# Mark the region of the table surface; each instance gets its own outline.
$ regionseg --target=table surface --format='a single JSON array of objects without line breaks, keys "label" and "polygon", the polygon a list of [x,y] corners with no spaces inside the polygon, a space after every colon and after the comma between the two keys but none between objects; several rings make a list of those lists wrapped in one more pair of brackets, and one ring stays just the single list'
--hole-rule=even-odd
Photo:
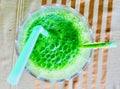
[{"label": "table surface", "polygon": [[[120,89],[120,60],[119,56],[120,52],[119,53],[120,47],[120,0],[0,0],[0,52],[0,89]],[[49,83],[37,80],[37,79],[31,76],[31,75],[24,71],[24,73],[18,85],[14,86],[9,85],[6,81],[7,78],[16,60],[17,56],[16,57],[15,44],[14,44],[16,37],[16,32],[18,28],[24,19],[28,14],[29,13],[38,8],[42,5],[45,4],[52,4],[50,3],[55,3],[67,5],[68,6],[74,8],[88,19],[89,24],[92,29],[94,36],[94,41],[98,42],[101,41],[101,42],[108,41],[117,41],[118,43],[118,47],[114,48],[106,49],[98,49],[94,50],[94,54],[92,55],[92,59],[90,63],[82,74],[69,81],[58,83]]]}]

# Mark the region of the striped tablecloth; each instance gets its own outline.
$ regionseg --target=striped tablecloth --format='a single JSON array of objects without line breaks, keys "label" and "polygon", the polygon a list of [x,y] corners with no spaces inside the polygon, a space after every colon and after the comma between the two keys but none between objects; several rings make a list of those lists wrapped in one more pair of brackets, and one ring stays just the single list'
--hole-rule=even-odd
[{"label": "striped tablecloth", "polygon": [[[120,56],[119,58],[120,53],[119,51],[120,49],[120,45],[119,47],[120,41],[120,0],[0,0],[0,89],[120,89]],[[75,9],[87,18],[89,24],[92,29],[94,36],[94,41],[98,42],[101,41],[101,42],[108,41],[113,41],[113,40],[118,42],[118,46],[117,48],[105,49],[98,49],[94,50],[94,54],[92,55],[92,59],[89,65],[82,74],[71,80],[66,82],[56,83],[49,83],[37,80],[26,72],[24,72],[19,84],[16,86],[12,86],[7,83],[6,80],[7,77],[14,64],[17,57],[16,55],[14,42],[16,38],[16,32],[23,20],[28,14],[29,13],[38,8],[42,5],[47,4],[53,4],[51,3],[56,3],[66,5]]]}]

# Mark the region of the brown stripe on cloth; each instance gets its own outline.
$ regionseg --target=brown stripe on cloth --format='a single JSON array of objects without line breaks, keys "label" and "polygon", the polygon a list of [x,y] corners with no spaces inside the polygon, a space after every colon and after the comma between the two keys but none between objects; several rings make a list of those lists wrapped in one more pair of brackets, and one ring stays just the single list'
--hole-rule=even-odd
[{"label": "brown stripe on cloth", "polygon": [[61,3],[62,5],[66,5],[66,0],[62,0]]},{"label": "brown stripe on cloth", "polygon": [[64,89],[68,89],[69,81],[65,81],[64,84]]},{"label": "brown stripe on cloth", "polygon": [[105,41],[109,41],[110,35],[111,22],[112,16],[112,10],[113,0],[109,0],[108,3],[108,8],[107,17],[106,28],[106,32]]},{"label": "brown stripe on cloth", "polygon": [[59,83],[55,83],[54,88],[55,89],[60,89],[60,84]]},{"label": "brown stripe on cloth", "polygon": [[[90,0],[89,10],[88,21],[91,28],[92,26],[93,20],[94,6],[94,0]],[[87,89],[87,85],[88,73],[88,68],[87,66],[83,73],[83,77],[82,86],[83,89]],[[80,3],[80,5],[81,5],[81,4]]]},{"label": "brown stripe on cloth", "polygon": [[35,89],[40,89],[40,82],[41,81],[37,80],[35,82]]},{"label": "brown stripe on cloth", "polygon": [[45,5],[47,2],[47,0],[42,0],[42,3],[40,4]]},{"label": "brown stripe on cloth", "polygon": [[104,0],[99,0],[98,15],[97,27],[96,32],[96,40],[94,41],[99,42],[100,40],[100,36],[101,32],[102,22],[103,10]]},{"label": "brown stripe on cloth", "polygon": [[80,78],[80,76],[78,76],[74,78],[73,81],[73,89],[78,89],[78,78]]},{"label": "brown stripe on cloth", "polygon": [[52,4],[55,4],[57,1],[58,0],[52,0]]},{"label": "brown stripe on cloth", "polygon": [[73,83],[73,89],[79,89],[78,86],[78,82],[79,81]]},{"label": "brown stripe on cloth", "polygon": [[83,74],[82,87],[83,89],[87,89],[87,85],[88,73],[88,66],[87,66],[84,71]]},{"label": "brown stripe on cloth", "polygon": [[44,89],[50,89],[50,83],[48,82],[44,82]]},{"label": "brown stripe on cloth", "polygon": [[[97,27],[96,30],[96,37],[95,41],[98,42],[100,41],[100,37],[101,31],[102,22],[103,10],[104,0],[99,0],[98,13]],[[94,52],[93,64],[92,77],[92,89],[96,89],[97,76],[98,64],[98,59],[99,49],[96,49]]]},{"label": "brown stripe on cloth", "polygon": [[[110,30],[111,26],[112,12],[113,0],[108,0],[108,7],[107,12],[108,10],[107,15],[106,28],[105,33],[106,31],[105,37],[105,41],[108,42],[110,38]],[[103,53],[102,67],[102,72],[101,85],[101,89],[105,89],[106,88],[105,83],[106,85],[106,79],[107,65],[107,61],[108,53],[108,49],[104,49],[104,53],[103,51],[104,55]]]},{"label": "brown stripe on cloth", "polygon": [[80,11],[79,11],[83,16],[84,14],[84,10],[85,4],[85,0],[81,0],[80,3]]},{"label": "brown stripe on cloth", "polygon": [[93,24],[93,18],[94,8],[94,4],[95,0],[90,0],[89,10],[88,21],[91,28]]},{"label": "brown stripe on cloth", "polygon": [[71,0],[71,7],[75,9],[76,0]]}]

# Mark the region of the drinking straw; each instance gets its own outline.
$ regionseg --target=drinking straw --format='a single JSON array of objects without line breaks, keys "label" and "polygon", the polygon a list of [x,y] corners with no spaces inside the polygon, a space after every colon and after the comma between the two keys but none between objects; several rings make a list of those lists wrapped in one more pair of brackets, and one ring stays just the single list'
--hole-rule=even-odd
[{"label": "drinking straw", "polygon": [[104,42],[92,43],[83,44],[78,47],[83,48],[95,48],[93,49],[98,48],[107,48],[116,47],[117,46],[117,42],[113,41],[109,42]]},{"label": "drinking straw", "polygon": [[39,34],[43,34],[44,36],[48,36],[48,32],[45,30],[44,29],[42,26],[35,26],[33,29],[33,30],[27,42],[24,47],[22,53],[21,51],[20,55],[17,60],[16,63],[13,68],[7,80],[10,84],[14,85],[18,84],[19,81],[23,72],[27,62],[32,51],[38,38]]}]

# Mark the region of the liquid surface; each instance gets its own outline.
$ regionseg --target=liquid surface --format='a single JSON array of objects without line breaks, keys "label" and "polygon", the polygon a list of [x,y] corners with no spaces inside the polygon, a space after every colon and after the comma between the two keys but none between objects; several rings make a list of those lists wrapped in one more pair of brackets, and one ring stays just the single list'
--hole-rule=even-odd
[{"label": "liquid surface", "polygon": [[[33,27],[37,25],[41,25],[48,31],[49,37],[46,38],[45,36],[41,35],[40,35],[32,53],[30,57],[30,58],[34,63],[34,64],[38,66],[49,70],[58,69],[63,67],[67,65],[67,63],[68,63],[75,60],[74,57],[75,56],[80,52],[77,51],[80,51],[78,46],[80,43],[81,39],[78,38],[79,35],[78,32],[79,29],[78,29],[73,25],[71,21],[68,20],[62,16],[58,14],[50,14],[43,17],[39,18],[38,19],[38,20],[33,23],[29,30],[27,34],[28,36],[26,37],[30,37],[29,36]],[[28,38],[25,40],[27,41]]]}]

